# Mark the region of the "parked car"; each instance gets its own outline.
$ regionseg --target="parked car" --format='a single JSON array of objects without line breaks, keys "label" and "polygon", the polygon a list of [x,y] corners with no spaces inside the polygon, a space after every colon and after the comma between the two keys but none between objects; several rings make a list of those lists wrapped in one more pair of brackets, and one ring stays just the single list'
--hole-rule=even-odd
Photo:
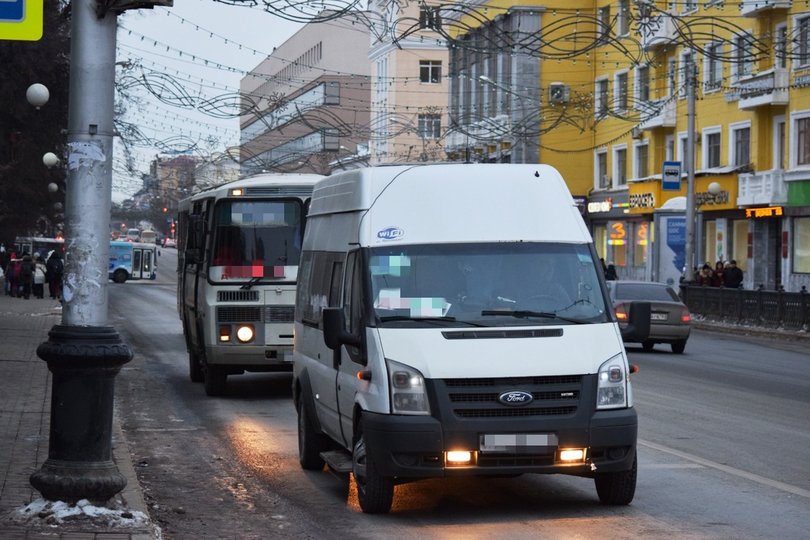
[{"label": "parked car", "polygon": [[670,344],[673,353],[680,354],[684,352],[690,332],[691,315],[686,305],[682,302],[673,288],[664,283],[640,281],[608,281],[607,283],[612,303],[621,328],[627,327],[633,303],[638,302],[648,302],[650,306],[650,324],[649,335],[644,339],[639,341],[631,336],[625,336],[625,342],[640,342],[644,351],[651,351],[656,343]]},{"label": "parked car", "polygon": [[174,238],[166,237],[165,239],[164,237],[163,247],[169,247],[176,248],[177,246],[176,241]]}]

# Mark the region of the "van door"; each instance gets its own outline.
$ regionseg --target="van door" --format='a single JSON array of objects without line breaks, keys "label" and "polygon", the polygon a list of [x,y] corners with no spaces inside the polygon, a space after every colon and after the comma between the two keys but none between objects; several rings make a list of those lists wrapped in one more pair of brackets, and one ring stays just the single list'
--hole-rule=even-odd
[{"label": "van door", "polygon": [[[360,391],[361,386],[367,386],[368,382],[359,380],[357,375],[368,363],[366,354],[367,349],[363,338],[360,346],[344,345],[341,349],[342,362],[339,367],[338,380],[338,407],[342,430],[347,447],[354,442],[353,425],[353,412],[356,392]],[[362,253],[357,250],[348,255],[347,259],[343,295],[343,308],[346,325],[345,330],[353,335],[365,336],[366,328],[364,310],[362,278]]]}]

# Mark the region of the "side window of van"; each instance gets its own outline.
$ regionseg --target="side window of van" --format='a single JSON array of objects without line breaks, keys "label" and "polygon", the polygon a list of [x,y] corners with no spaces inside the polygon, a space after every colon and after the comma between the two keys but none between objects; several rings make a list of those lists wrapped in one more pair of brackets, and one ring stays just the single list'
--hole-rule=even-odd
[{"label": "side window of van", "polygon": [[[362,259],[360,251],[356,250],[348,254],[346,265],[346,273],[344,285],[343,307],[345,319],[345,330],[354,335],[362,335],[363,327],[362,315],[363,311],[362,290],[362,279],[363,273],[361,265]],[[347,346],[347,351],[351,360],[358,363],[365,364],[366,360],[363,347]]]},{"label": "side window of van", "polygon": [[340,252],[304,252],[300,264],[300,277],[297,294],[297,309],[301,322],[309,326],[319,327],[322,319],[321,311],[323,307],[334,306],[339,306],[341,287],[343,262],[346,254]]}]

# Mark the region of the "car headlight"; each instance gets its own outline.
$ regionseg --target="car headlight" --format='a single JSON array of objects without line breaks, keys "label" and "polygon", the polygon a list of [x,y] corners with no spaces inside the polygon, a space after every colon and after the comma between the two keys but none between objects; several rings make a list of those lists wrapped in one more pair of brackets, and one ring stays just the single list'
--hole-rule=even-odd
[{"label": "car headlight", "polygon": [[609,409],[624,408],[628,407],[628,399],[629,383],[624,358],[619,354],[605,362],[600,367],[598,373],[597,402],[597,409]]},{"label": "car headlight", "polygon": [[389,376],[389,385],[391,400],[392,413],[396,414],[419,415],[428,415],[430,412],[424,378],[418,370],[395,361],[386,359]]}]

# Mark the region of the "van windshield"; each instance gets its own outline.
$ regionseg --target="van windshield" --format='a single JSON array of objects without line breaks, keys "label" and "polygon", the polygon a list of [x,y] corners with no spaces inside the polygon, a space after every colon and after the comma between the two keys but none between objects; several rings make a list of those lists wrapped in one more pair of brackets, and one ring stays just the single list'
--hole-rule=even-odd
[{"label": "van windshield", "polygon": [[371,282],[373,308],[377,325],[404,326],[423,323],[433,325],[442,320],[455,324],[466,323],[489,326],[594,323],[608,322],[609,316],[598,275],[600,266],[594,260],[588,244],[574,244],[514,242],[510,243],[413,245],[369,249],[369,278]]}]

